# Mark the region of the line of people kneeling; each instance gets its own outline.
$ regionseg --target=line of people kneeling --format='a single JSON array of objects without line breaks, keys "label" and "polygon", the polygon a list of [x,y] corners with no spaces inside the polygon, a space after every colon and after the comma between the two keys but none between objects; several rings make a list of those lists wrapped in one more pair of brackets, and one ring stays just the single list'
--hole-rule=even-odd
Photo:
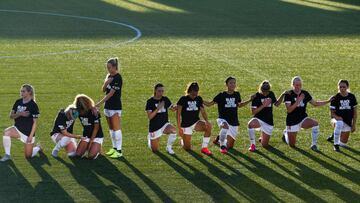
[{"label": "line of people kneeling", "polygon": [[[160,83],[154,86],[154,96],[148,99],[145,107],[149,120],[148,146],[154,151],[158,151],[161,134],[169,134],[166,150],[169,154],[174,154],[172,146],[176,139],[177,129],[169,123],[168,114],[169,109],[177,112],[176,116],[179,136],[181,137],[181,144],[185,150],[191,150],[191,137],[194,131],[204,132],[201,152],[207,155],[213,155],[208,147],[212,130],[212,126],[208,119],[204,106],[218,105],[218,115],[217,123],[220,129],[219,135],[213,142],[220,145],[220,152],[226,154],[227,150],[233,148],[238,132],[239,121],[237,109],[246,105],[251,102],[251,106],[253,117],[248,124],[248,131],[250,143],[249,151],[256,151],[255,130],[261,130],[260,141],[263,147],[268,147],[274,124],[272,109],[273,105],[278,106],[284,101],[287,109],[286,128],[283,133],[282,140],[291,146],[295,146],[297,133],[302,129],[312,129],[312,134],[311,150],[319,151],[317,144],[319,133],[319,125],[317,121],[307,116],[306,109],[307,103],[317,106],[323,106],[330,102],[331,123],[334,128],[333,134],[327,140],[333,142],[335,151],[340,151],[340,146],[346,147],[350,133],[356,131],[357,105],[356,97],[349,90],[349,82],[341,79],[338,84],[339,92],[325,101],[315,101],[307,91],[302,89],[302,79],[298,75],[291,80],[292,89],[284,92],[277,99],[272,91],[269,81],[263,81],[259,87],[259,91],[246,101],[242,100],[240,94],[236,89],[236,79],[232,77],[226,79],[227,90],[216,95],[212,101],[204,101],[199,94],[199,85],[195,82],[188,85],[186,91],[186,95],[181,97],[175,106],[164,94],[164,86]],[[51,138],[55,144],[52,154],[55,158],[63,147],[69,156],[87,157],[94,160],[100,153],[104,135],[101,126],[100,115],[92,99],[84,94],[76,95],[74,103],[59,111],[54,123],[54,127],[51,133]],[[6,129],[3,138],[5,155],[0,161],[6,161],[10,159],[11,138],[20,139],[25,145],[25,158],[35,157],[41,149],[40,145],[33,146],[35,142],[35,134],[39,109],[36,103],[34,90],[31,85],[23,85],[21,89],[21,99],[16,101],[9,117],[15,120],[15,125]],[[78,117],[83,127],[83,135],[72,134],[74,122]],[[80,139],[79,145],[74,139]],[[200,112],[203,119],[202,121],[199,116]]]}]

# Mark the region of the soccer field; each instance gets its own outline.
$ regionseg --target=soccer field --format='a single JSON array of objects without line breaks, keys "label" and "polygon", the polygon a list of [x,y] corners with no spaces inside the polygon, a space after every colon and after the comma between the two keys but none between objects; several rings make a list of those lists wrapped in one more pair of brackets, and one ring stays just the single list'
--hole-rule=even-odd
[{"label": "soccer field", "polygon": [[[29,161],[24,158],[23,143],[12,140],[12,161],[0,164],[0,202],[291,202],[358,202],[360,198],[360,145],[359,130],[352,134],[349,143],[350,148],[337,153],[333,151],[332,144],[326,141],[326,137],[332,133],[328,105],[316,108],[308,107],[308,115],[320,122],[319,154],[310,150],[311,130],[300,131],[296,149],[290,148],[281,141],[282,131],[285,127],[286,109],[283,103],[274,110],[274,132],[270,142],[272,148],[266,149],[257,144],[258,150],[255,154],[248,151],[247,123],[251,117],[250,105],[239,109],[240,127],[235,147],[228,155],[220,154],[218,146],[209,145],[214,154],[211,158],[200,153],[202,134],[197,133],[192,137],[193,151],[187,152],[182,149],[178,138],[174,147],[177,156],[168,155],[165,150],[167,136],[162,137],[160,154],[153,154],[147,146],[148,120],[145,111],[146,100],[152,96],[154,83],[161,82],[165,85],[166,94],[174,104],[183,95],[187,82],[198,81],[200,86],[200,95],[206,100],[210,100],[219,92],[225,90],[225,79],[229,76],[236,76],[238,88],[244,100],[256,92],[261,81],[268,79],[276,96],[289,89],[291,78],[298,74],[304,79],[304,87],[315,99],[324,100],[337,93],[337,80],[349,79],[351,92],[360,97],[360,0],[210,0],[178,1],[162,0],[53,0],[0,0],[0,131],[1,137],[5,128],[13,124],[8,115],[23,83],[30,83],[36,88],[36,99],[41,113],[36,138],[44,148],[44,154]],[[61,151],[57,160],[50,155],[53,145],[50,135],[57,112],[72,102],[77,93],[85,93],[97,101],[103,97],[101,86],[106,74],[105,63],[108,57],[119,56],[121,63],[120,72],[124,81],[122,96],[123,106],[122,126],[123,130],[123,158],[116,160],[101,157],[93,161],[67,158],[65,152]],[[217,107],[205,108],[213,127],[213,139],[219,130],[216,125]],[[103,149],[107,150],[111,144],[105,117],[102,121],[105,138]],[[74,128],[76,133],[81,133],[82,127],[77,120]],[[169,112],[171,123],[176,124],[175,113]],[[1,138],[0,155],[4,154]]]}]

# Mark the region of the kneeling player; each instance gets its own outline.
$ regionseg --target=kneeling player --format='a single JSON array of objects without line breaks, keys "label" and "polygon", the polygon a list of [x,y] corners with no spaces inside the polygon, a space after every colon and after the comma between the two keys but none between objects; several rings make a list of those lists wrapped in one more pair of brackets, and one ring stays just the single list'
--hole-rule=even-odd
[{"label": "kneeling player", "polygon": [[[208,149],[208,145],[210,140],[211,132],[212,127],[208,120],[203,104],[203,99],[198,95],[199,87],[198,83],[194,82],[189,84],[186,90],[186,95],[180,98],[177,104],[177,122],[179,130],[179,134],[183,140],[183,147],[186,151],[191,149],[191,137],[194,131],[204,132],[204,134],[201,152],[207,155],[212,155],[212,152]],[[199,115],[200,111],[204,120],[200,120]]]},{"label": "kneeling player", "polygon": [[54,126],[52,132],[50,133],[51,137],[51,138],[55,144],[55,146],[52,151],[52,156],[57,157],[59,152],[61,148],[65,148],[66,151],[68,156],[71,157],[75,156],[76,152],[76,143],[75,139],[81,139],[82,137],[81,135],[77,135],[73,134],[73,125],[79,114],[74,105],[69,105],[65,110],[63,109],[60,110],[54,122]]},{"label": "kneeling player", "polygon": [[169,154],[175,154],[172,148],[172,146],[176,139],[176,128],[169,123],[168,114],[168,110],[169,108],[174,111],[177,109],[171,105],[173,104],[171,102],[166,96],[163,96],[164,92],[164,86],[160,83],[155,85],[154,90],[154,96],[147,100],[146,109],[147,114],[149,119],[149,131],[148,138],[149,146],[152,150],[154,152],[158,151],[159,147],[160,138],[163,133],[169,135],[167,143],[166,150]]},{"label": "kneeling player", "polygon": [[86,95],[77,95],[75,101],[76,107],[79,112],[79,116],[81,123],[83,127],[83,138],[80,142],[78,146],[76,151],[76,155],[82,157],[87,153],[87,157],[90,159],[96,159],[99,154],[100,154],[103,141],[103,133],[100,120],[100,115],[98,111],[95,116],[92,111],[94,108],[94,101]]}]

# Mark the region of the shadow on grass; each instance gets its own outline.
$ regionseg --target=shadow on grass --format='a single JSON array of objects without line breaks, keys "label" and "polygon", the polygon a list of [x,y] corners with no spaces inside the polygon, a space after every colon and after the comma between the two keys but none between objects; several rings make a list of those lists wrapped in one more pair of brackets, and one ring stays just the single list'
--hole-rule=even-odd
[{"label": "shadow on grass", "polygon": [[47,157],[44,153],[40,152],[40,157],[35,157],[33,158],[28,160],[28,161],[41,178],[42,180],[34,187],[34,191],[32,195],[36,197],[36,202],[74,202],[73,198],[69,195],[55,179],[43,168],[43,165],[50,165],[50,163]]},{"label": "shadow on grass", "polygon": [[[129,199],[131,201],[152,202],[143,191],[138,187],[136,183],[126,176],[121,172],[108,160],[105,157],[101,156],[96,160],[91,160],[72,158],[72,164],[69,163],[59,158],[57,160],[59,161],[69,168],[71,173],[78,183],[84,187],[90,192],[101,202],[124,202],[124,200],[120,199],[115,195],[117,190],[121,190]],[[114,184],[116,186],[109,186],[104,184],[102,180],[99,179],[99,176],[106,179]]]},{"label": "shadow on grass", "polygon": [[[246,168],[250,171],[254,173],[254,175],[258,176],[267,181],[275,185],[285,191],[295,196],[305,202],[327,202],[312,192],[308,190],[298,183],[291,179],[284,176],[278,172],[262,163],[234,149],[231,149],[229,155],[233,159]],[[253,164],[255,168],[251,167],[240,161],[237,157],[241,157]],[[295,173],[278,164],[275,162],[277,166],[289,173],[295,176]],[[262,153],[258,151],[258,153],[266,158],[269,158]],[[274,163],[273,160],[269,159],[271,161]]]},{"label": "shadow on grass", "polygon": [[[307,166],[300,162],[292,159],[288,157],[282,152],[274,148],[268,150],[279,158],[297,167],[298,171],[296,173],[287,169],[268,156],[260,152],[258,153],[262,156],[275,164],[283,170],[293,177],[306,184],[312,187],[317,189],[330,190],[334,193],[342,200],[346,202],[352,202],[357,201],[360,197],[360,195],[349,189],[340,183]],[[324,167],[348,179],[348,178],[352,177],[352,181],[359,185],[357,174],[349,174],[334,166],[316,157],[308,152],[303,150],[299,148],[294,148],[303,155],[308,157],[312,159],[316,162],[320,164]]]},{"label": "shadow on grass", "polygon": [[189,154],[193,156],[197,160],[209,169],[210,173],[212,174],[224,183],[233,189],[239,194],[245,197],[252,202],[285,202],[273,195],[273,193],[259,184],[241,173],[236,169],[222,161],[218,159],[213,156],[210,157],[217,162],[222,166],[228,169],[234,173],[234,175],[228,175],[222,170],[218,167],[210,163],[197,153],[193,151],[189,151]]},{"label": "shadow on grass", "polygon": [[142,181],[146,183],[149,187],[159,198],[163,202],[171,203],[175,201],[169,196],[153,181],[148,177],[145,175],[138,169],[127,160],[127,159],[124,158],[120,160],[125,163]]},{"label": "shadow on grass", "polygon": [[[192,171],[190,172],[167,156],[161,153],[162,152],[157,152],[156,155],[158,156],[166,163],[187,180],[211,197],[214,201],[223,202],[240,202],[236,199],[225,190],[219,183],[215,181],[204,173],[197,169],[191,165],[185,162],[181,159],[176,156],[177,155],[171,156],[175,159],[187,167]],[[247,198],[246,196],[243,198]]]}]

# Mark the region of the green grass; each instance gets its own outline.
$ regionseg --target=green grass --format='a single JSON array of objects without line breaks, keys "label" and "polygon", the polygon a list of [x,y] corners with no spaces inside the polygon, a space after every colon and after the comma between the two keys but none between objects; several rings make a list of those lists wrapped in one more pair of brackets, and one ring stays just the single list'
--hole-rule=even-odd
[{"label": "green grass", "polygon": [[[10,9],[51,12],[100,18],[132,24],[142,31],[143,37],[134,43],[111,48],[78,53],[38,57],[27,57],[25,55],[83,49],[125,41],[135,36],[131,30],[110,24],[51,16],[43,16],[0,12],[0,133],[13,122],[7,118],[14,101],[18,98],[21,83],[32,83],[36,89],[36,98],[41,110],[37,138],[45,148],[45,156],[26,161],[23,157],[23,145],[13,140],[12,149],[13,162],[0,165],[0,202],[111,202],[115,201],[160,202],[257,202],[357,202],[360,197],[360,140],[358,131],[351,135],[350,149],[334,154],[331,144],[324,140],[331,132],[328,107],[308,108],[308,114],[320,122],[320,146],[322,153],[315,153],[309,150],[311,131],[301,131],[298,136],[298,149],[291,149],[281,142],[280,136],[285,124],[286,114],[284,104],[274,110],[275,120],[275,131],[271,140],[272,150],[266,150],[260,147],[258,153],[247,153],[248,142],[246,124],[251,117],[248,106],[239,110],[240,134],[234,151],[227,156],[221,155],[215,146],[210,147],[215,153],[212,158],[199,154],[201,134],[193,135],[193,152],[184,152],[177,141],[174,148],[178,156],[171,157],[165,153],[165,136],[161,140],[161,154],[153,154],[146,146],[147,126],[148,122],[144,109],[146,99],[152,95],[152,86],[160,80],[166,87],[166,93],[174,104],[183,93],[187,83],[194,80],[200,83],[201,94],[207,101],[224,89],[224,79],[231,74],[238,79],[238,88],[244,99],[256,92],[258,84],[265,79],[270,79],[276,96],[290,88],[290,80],[295,75],[301,75],[304,80],[304,87],[317,99],[326,99],[337,92],[336,83],[341,78],[349,79],[352,93],[359,96],[360,32],[360,3],[355,0],[301,0],[283,1],[277,0],[175,1],[155,0],[150,2],[146,1],[116,0],[98,1],[92,0],[36,1],[4,0],[0,3],[0,9]],[[57,110],[70,104],[77,93],[85,93],[97,100],[103,97],[100,88],[106,73],[104,63],[109,56],[119,56],[122,64],[121,73],[124,79],[123,104],[124,159],[112,160],[103,157],[95,161],[79,160],[69,160],[62,151],[58,160],[52,158],[50,154],[53,145],[49,135]],[[217,111],[216,107],[206,109],[214,126],[214,136],[218,131],[215,122]],[[110,146],[110,141],[106,135],[104,150]],[[78,122],[74,130],[79,133],[81,129]],[[170,119],[175,124],[175,115],[171,112]],[[23,56],[16,58],[1,58],[1,56]],[[103,118],[104,133],[108,129]]]}]

